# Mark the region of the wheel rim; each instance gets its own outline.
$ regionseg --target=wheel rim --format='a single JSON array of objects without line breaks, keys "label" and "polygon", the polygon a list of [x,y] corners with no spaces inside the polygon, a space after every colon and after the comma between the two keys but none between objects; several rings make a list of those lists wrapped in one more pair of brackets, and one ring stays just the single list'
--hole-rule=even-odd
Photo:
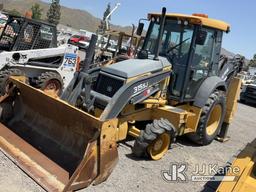
[{"label": "wheel rim", "polygon": [[61,89],[61,85],[59,81],[57,80],[52,79],[54,80],[49,80],[46,84],[44,89],[43,90],[43,91],[55,94],[56,95],[58,95],[59,94]]},{"label": "wheel rim", "polygon": [[222,108],[220,104],[216,105],[215,105],[212,110],[208,121],[207,124],[206,133],[211,136],[212,135],[215,133],[219,126],[220,120],[221,122],[222,112]]},{"label": "wheel rim", "polygon": [[158,137],[153,143],[149,145],[147,149],[148,153],[153,160],[157,160],[161,159],[168,150],[170,145],[170,135],[168,133],[164,133]]}]

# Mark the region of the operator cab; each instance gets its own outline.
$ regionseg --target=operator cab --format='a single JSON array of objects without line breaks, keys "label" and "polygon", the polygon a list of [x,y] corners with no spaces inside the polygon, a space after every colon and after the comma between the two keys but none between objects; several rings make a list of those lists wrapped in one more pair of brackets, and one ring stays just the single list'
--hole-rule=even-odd
[{"label": "operator cab", "polygon": [[8,18],[4,26],[1,30],[0,37],[0,51],[16,51],[36,49],[43,49],[48,48],[57,47],[56,25],[50,24],[46,22],[38,21],[24,17],[17,16],[5,14]]},{"label": "operator cab", "polygon": [[[178,14],[167,14],[165,20],[162,34],[161,34],[159,46],[157,45],[161,26],[161,14],[149,14],[149,18],[150,22],[148,31],[141,51],[144,52],[143,57],[156,54],[159,50],[159,56],[167,58],[172,65],[173,71],[172,70],[171,82],[169,89],[170,99],[176,100],[180,102],[193,101],[199,88],[206,78],[212,76],[218,76],[221,47],[223,32],[229,32],[229,25],[223,22],[211,19],[209,19],[207,15],[199,14],[195,14],[191,16]],[[138,56],[140,59],[140,54]]]}]

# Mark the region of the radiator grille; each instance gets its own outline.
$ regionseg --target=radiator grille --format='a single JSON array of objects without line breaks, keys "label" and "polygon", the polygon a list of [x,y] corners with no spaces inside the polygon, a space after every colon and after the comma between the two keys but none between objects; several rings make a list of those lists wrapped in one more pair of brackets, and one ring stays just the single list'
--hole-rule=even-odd
[{"label": "radiator grille", "polygon": [[96,86],[96,92],[100,93],[109,97],[113,97],[116,92],[124,85],[124,81],[117,79],[101,74],[100,74],[98,78],[98,80]]}]

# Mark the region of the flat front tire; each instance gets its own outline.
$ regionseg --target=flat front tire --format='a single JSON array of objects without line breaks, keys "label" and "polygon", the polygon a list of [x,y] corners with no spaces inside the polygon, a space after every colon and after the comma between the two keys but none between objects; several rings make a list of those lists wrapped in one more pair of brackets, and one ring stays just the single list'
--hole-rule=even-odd
[{"label": "flat front tire", "polygon": [[166,153],[169,150],[171,143],[175,142],[174,141],[176,136],[176,132],[174,127],[168,120],[164,119],[159,119],[161,120],[154,120],[153,123],[148,124],[145,129],[141,131],[140,135],[135,141],[134,145],[132,149],[133,153],[136,157],[148,157],[153,160],[158,160],[162,158]]}]

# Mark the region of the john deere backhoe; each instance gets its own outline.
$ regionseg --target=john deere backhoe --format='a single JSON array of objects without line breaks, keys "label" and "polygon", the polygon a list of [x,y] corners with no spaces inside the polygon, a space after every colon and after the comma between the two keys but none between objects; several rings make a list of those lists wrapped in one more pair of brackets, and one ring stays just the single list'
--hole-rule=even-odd
[{"label": "john deere backhoe", "polygon": [[[6,154],[14,158],[19,166],[44,188],[50,191],[72,191],[87,187],[91,183],[98,184],[106,180],[111,173],[118,160],[117,142],[124,141],[128,135],[135,137],[135,143],[132,150],[135,156],[151,158],[157,160],[163,157],[176,137],[184,134],[197,143],[203,145],[209,144],[217,137],[221,140],[225,140],[228,126],[231,122],[236,106],[240,88],[240,79],[234,78],[239,68],[236,63],[231,61],[219,62],[222,39],[223,33],[230,31],[229,25],[221,21],[210,19],[205,15],[195,15],[167,14],[164,7],[162,14],[149,14],[150,25],[143,46],[136,59],[127,60],[108,66],[91,70],[86,67],[78,73],[60,98],[55,98],[26,84],[17,77],[10,80],[9,96],[1,104],[0,146]],[[93,48],[93,43],[97,41],[93,37],[89,50]],[[91,60],[93,54],[87,54],[87,62]]]}]

